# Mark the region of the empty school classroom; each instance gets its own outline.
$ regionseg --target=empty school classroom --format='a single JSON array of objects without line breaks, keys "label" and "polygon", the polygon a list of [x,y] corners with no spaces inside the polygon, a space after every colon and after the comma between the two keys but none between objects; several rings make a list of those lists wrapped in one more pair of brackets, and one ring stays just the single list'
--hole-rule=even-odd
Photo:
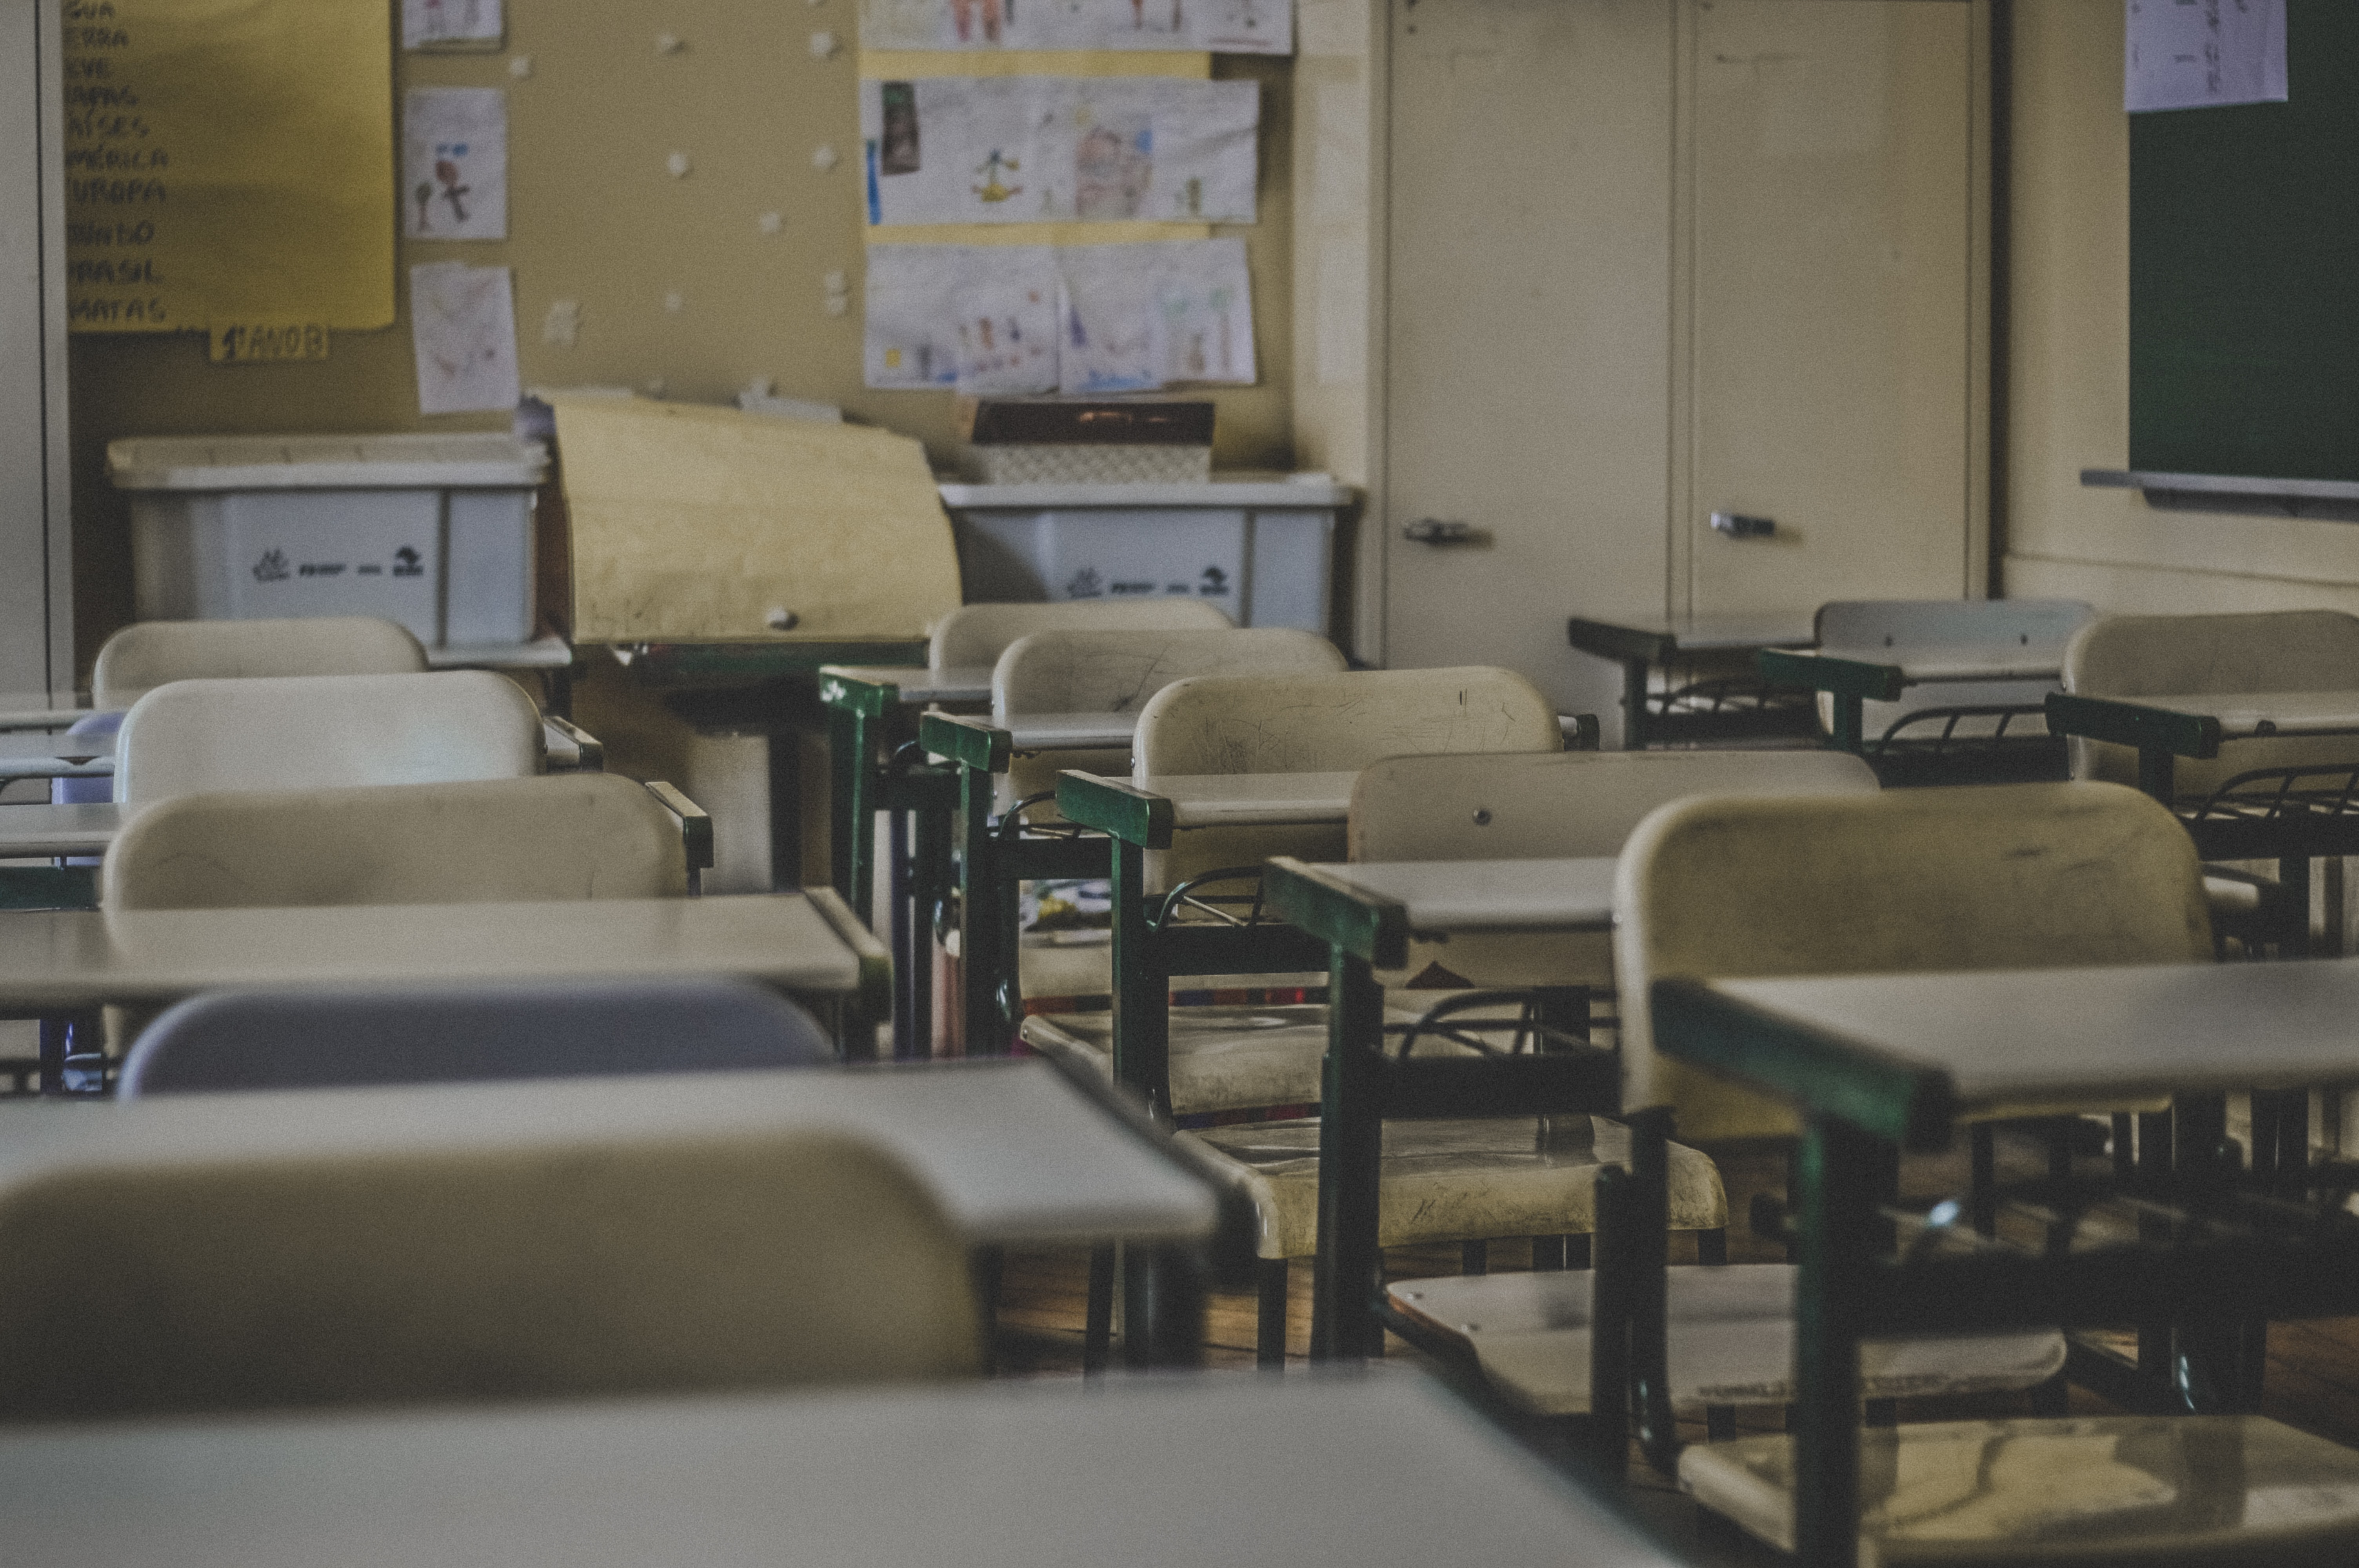
[{"label": "empty school classroom", "polygon": [[2359,1568],[2359,5],[2310,0],[0,0],[0,1563],[33,1568],[1528,1563],[1582,1568]]}]

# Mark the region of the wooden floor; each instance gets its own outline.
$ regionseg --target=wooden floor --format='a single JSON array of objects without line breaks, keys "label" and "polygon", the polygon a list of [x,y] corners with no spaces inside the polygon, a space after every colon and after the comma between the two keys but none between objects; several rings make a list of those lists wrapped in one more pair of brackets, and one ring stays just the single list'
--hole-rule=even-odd
[{"label": "wooden floor", "polygon": [[[1081,1251],[1017,1251],[1005,1259],[995,1346],[1000,1376],[1080,1377],[1088,1258]],[[2359,1448],[2359,1318],[2276,1325],[2271,1328],[2263,1413],[2330,1439]],[[1707,1565],[1765,1562],[1769,1557],[1708,1527],[1669,1482],[1650,1471],[1633,1452],[1633,1499],[1666,1536]],[[1757,1150],[1712,1150],[1729,1193],[1731,1261],[1773,1261],[1784,1258],[1783,1249],[1753,1237],[1744,1222],[1755,1193],[1783,1195],[1786,1177],[1783,1156]],[[1250,1294],[1214,1294],[1208,1315],[1206,1363],[1212,1368],[1250,1368],[1255,1362],[1256,1302]],[[1919,1421],[2027,1413],[2022,1398],[2002,1397],[1903,1401],[1902,1419]],[[1310,1267],[1302,1260],[1289,1269],[1288,1368],[1307,1366],[1310,1294]],[[1461,1253],[1452,1246],[1387,1251],[1388,1279],[1458,1272]],[[1904,1173],[1905,1191],[1937,1195],[1962,1187],[1961,1158],[1911,1162]],[[1495,1272],[1529,1267],[1529,1246],[1518,1241],[1493,1243],[1487,1263]],[[1782,1412],[1765,1408],[1738,1412],[1739,1432],[1782,1430]],[[2002,1174],[2017,1162],[2027,1169],[2039,1157],[2028,1142],[2002,1146]],[[2073,1412],[2100,1413],[2113,1407],[2077,1387],[2071,1396]],[[1387,1338],[1387,1358],[1415,1365],[1419,1354],[1397,1339]],[[1692,1260],[1691,1242],[1674,1238],[1673,1261]],[[1681,1435],[1697,1443],[1704,1438],[1700,1422]]]}]

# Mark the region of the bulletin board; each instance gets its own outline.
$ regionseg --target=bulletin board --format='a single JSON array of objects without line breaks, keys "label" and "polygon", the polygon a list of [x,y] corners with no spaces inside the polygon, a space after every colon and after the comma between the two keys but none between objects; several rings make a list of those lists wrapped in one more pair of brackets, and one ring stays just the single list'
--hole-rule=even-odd
[{"label": "bulletin board", "polygon": [[383,329],[395,320],[391,33],[384,0],[68,0],[64,6],[69,314],[74,331],[94,333],[208,331],[215,360],[325,358],[329,329]]},{"label": "bulletin board", "polygon": [[2135,114],[2130,119],[2130,468],[2136,470],[2266,478],[2359,481],[2359,7],[2345,0],[2287,0],[2288,102]]}]

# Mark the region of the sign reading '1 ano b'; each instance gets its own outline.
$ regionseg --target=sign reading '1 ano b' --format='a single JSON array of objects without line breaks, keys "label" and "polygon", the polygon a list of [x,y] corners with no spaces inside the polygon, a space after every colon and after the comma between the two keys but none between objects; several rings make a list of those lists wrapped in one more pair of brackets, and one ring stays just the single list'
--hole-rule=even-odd
[{"label": "sign reading '1 ano b'", "polygon": [[63,0],[69,316],[73,330],[103,332],[207,331],[217,360],[323,358],[329,329],[379,330],[394,321],[393,179],[390,42],[383,0]]}]

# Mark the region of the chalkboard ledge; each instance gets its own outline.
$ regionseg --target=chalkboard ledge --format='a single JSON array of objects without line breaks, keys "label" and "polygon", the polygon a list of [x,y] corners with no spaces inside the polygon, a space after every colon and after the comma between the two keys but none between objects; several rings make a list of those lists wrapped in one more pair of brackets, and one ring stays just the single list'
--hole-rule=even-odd
[{"label": "chalkboard ledge", "polygon": [[2083,469],[2080,477],[2083,487],[2140,490],[2149,506],[2161,510],[2193,511],[2359,522],[2359,481],[2263,478],[2093,469]]}]

